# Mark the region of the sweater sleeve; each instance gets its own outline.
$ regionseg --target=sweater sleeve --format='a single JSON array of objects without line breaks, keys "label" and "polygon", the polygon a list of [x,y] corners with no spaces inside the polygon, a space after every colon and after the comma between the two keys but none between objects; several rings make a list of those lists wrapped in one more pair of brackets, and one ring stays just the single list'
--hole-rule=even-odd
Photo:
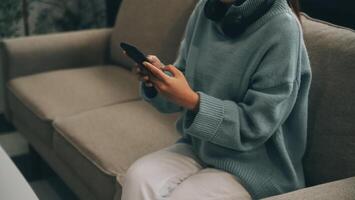
[{"label": "sweater sleeve", "polygon": [[[169,113],[180,112],[184,108],[171,102],[166,98],[158,93],[154,87],[152,88],[146,87],[142,81],[140,84],[140,94],[143,99],[151,104],[158,110],[163,113]],[[181,71],[185,74],[186,60],[187,55],[189,50],[189,46],[193,32],[194,25],[198,14],[197,13],[201,5],[203,0],[200,0],[197,4],[189,19],[185,30],[184,37],[180,44],[178,55],[173,65],[177,67]],[[168,72],[164,72],[170,75],[172,75]]]},{"label": "sweater sleeve", "polygon": [[297,94],[298,87],[297,82],[290,82],[274,87],[261,90],[249,90],[245,98],[244,102],[237,103],[233,101],[219,99],[199,91],[200,99],[199,111],[192,120],[188,120],[184,121],[184,132],[188,134],[196,137],[202,140],[208,141],[218,145],[240,151],[249,151],[258,147],[267,141],[286,119],[293,107]]},{"label": "sweater sleeve", "polygon": [[198,138],[221,146],[239,151],[249,151],[257,148],[263,144],[278,130],[288,117],[294,106],[298,95],[299,87],[299,74],[300,44],[299,37],[295,36],[296,40],[291,40],[281,44],[273,45],[265,55],[254,74],[252,75],[248,89],[241,102],[237,102],[232,100],[224,100],[211,96],[199,90],[200,102],[198,112],[194,113],[187,111],[187,115],[193,116],[192,118],[184,120],[183,125],[184,132]]}]

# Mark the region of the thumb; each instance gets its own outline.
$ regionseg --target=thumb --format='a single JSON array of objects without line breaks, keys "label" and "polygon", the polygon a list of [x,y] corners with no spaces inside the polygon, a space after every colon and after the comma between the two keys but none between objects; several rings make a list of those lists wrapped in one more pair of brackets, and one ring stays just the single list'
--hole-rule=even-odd
[{"label": "thumb", "polygon": [[181,71],[179,69],[172,65],[168,65],[164,67],[164,71],[168,71],[171,72],[174,77],[178,77],[181,76]]}]

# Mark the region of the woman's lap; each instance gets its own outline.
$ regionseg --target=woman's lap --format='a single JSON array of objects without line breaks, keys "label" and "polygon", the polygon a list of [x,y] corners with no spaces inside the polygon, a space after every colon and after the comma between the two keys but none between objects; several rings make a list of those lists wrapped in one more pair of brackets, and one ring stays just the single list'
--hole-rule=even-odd
[{"label": "woman's lap", "polygon": [[195,200],[199,199],[208,200],[250,200],[251,198],[249,194],[240,183],[236,180],[234,176],[226,172],[217,169],[211,168],[206,168],[201,170],[197,173],[188,178],[183,182],[174,190],[170,196],[169,200]]},{"label": "woman's lap", "polygon": [[149,200],[173,200],[182,199],[186,200],[191,199],[197,200],[202,199],[250,199],[249,195],[246,191],[237,181],[234,176],[226,172],[217,169],[209,168],[204,168],[203,164],[198,159],[193,153],[191,145],[185,144],[175,144],[167,148],[147,155],[135,162],[129,169],[124,180],[122,196],[122,200],[134,199]]}]

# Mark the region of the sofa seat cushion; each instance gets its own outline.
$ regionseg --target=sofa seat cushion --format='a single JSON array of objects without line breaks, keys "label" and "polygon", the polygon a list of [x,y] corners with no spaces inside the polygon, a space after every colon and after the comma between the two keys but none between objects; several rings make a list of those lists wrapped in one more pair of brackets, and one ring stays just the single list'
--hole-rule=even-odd
[{"label": "sofa seat cushion", "polygon": [[20,99],[36,114],[43,120],[52,120],[57,117],[67,116],[90,109],[102,106],[125,101],[139,99],[138,88],[138,82],[135,78],[132,72],[117,66],[98,66],[94,67],[55,71],[17,78],[9,82],[9,89]]},{"label": "sofa seat cushion", "polygon": [[110,176],[117,178],[118,182],[121,183],[127,170],[132,163],[139,158],[147,154],[158,150],[175,143],[180,135],[176,130],[175,123],[179,113],[171,114],[162,114],[145,101],[139,100],[105,107],[78,114],[73,116],[54,120],[54,127],[55,130],[53,143],[54,151],[77,172],[78,176],[91,186],[93,190],[100,190],[104,187],[110,187],[107,184],[97,188],[97,184],[105,182],[109,183]]},{"label": "sofa seat cushion", "polygon": [[51,142],[52,129],[51,128],[51,121],[58,117],[68,116],[88,110],[104,106],[127,101],[140,99],[139,94],[139,83],[132,72],[117,66],[95,66],[93,67],[55,71],[17,78],[12,80],[8,84],[9,98],[8,100],[12,116],[17,116],[21,122],[26,123],[33,128],[33,131],[39,134],[46,143]]}]

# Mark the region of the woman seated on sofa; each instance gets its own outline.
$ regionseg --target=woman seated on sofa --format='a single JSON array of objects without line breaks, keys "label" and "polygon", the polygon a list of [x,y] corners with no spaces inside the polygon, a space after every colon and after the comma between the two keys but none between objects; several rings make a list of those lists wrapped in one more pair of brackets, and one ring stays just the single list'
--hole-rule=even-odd
[{"label": "woman seated on sofa", "polygon": [[144,65],[152,74],[148,76],[143,74],[137,65],[135,70],[142,81],[140,91],[144,99],[164,113],[183,112],[176,124],[177,130],[183,135],[176,144],[145,156],[137,161],[129,168],[123,184],[122,200],[151,200],[166,199],[170,200],[245,199],[261,198],[298,189],[305,186],[302,163],[306,142],[308,96],[311,78],[311,70],[299,20],[298,2],[294,0],[199,0],[189,20],[176,62],[172,65],[164,66],[156,56],[149,56]]}]

